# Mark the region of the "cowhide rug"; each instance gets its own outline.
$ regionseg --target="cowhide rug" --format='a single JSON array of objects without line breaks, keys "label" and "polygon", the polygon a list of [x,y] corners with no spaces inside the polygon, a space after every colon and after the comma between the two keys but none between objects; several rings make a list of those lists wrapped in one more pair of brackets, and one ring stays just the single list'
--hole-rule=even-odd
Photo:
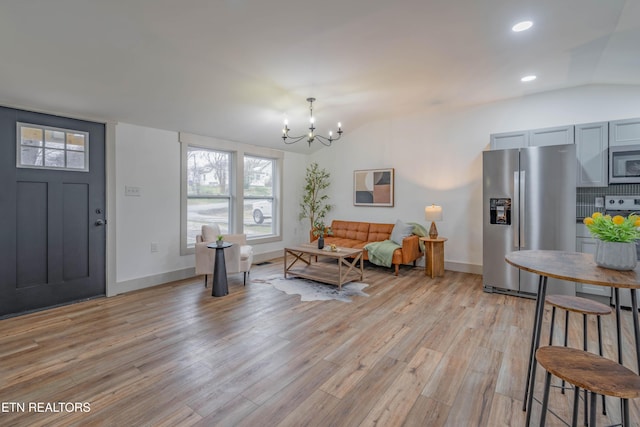
[{"label": "cowhide rug", "polygon": [[336,300],[347,302],[352,302],[351,297],[358,296],[370,296],[362,290],[370,285],[359,282],[350,282],[343,285],[340,291],[336,285],[322,283],[300,278],[293,278],[291,277],[286,279],[282,276],[274,276],[263,279],[252,279],[252,282],[263,283],[270,285],[277,289],[290,295],[300,295],[301,301]]}]

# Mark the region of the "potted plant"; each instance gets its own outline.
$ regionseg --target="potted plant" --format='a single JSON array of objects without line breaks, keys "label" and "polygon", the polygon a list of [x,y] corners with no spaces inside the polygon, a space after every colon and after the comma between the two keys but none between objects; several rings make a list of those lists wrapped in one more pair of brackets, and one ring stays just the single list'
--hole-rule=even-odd
[{"label": "potted plant", "polygon": [[318,238],[318,249],[323,249],[324,245],[324,235],[332,235],[332,231],[330,227],[326,227],[323,221],[315,222],[313,227],[312,234]]},{"label": "potted plant", "polygon": [[218,246],[222,246],[224,242],[223,239],[223,235],[219,235],[217,236],[216,245]]},{"label": "potted plant", "polygon": [[640,238],[640,216],[636,215],[630,215],[626,218],[619,215],[614,216],[604,215],[599,212],[595,212],[590,217],[586,217],[583,221],[593,236],[597,239],[594,260],[598,266],[619,270],[630,270],[634,269],[637,263],[636,245],[634,241]]},{"label": "potted plant", "polygon": [[312,236],[319,236],[314,233],[316,222],[322,222],[326,215],[333,207],[327,201],[329,197],[325,192],[330,184],[330,174],[324,169],[320,169],[317,163],[313,162],[307,167],[302,201],[300,204],[301,212],[299,216],[300,220],[307,218],[309,219],[311,240],[313,240]]}]

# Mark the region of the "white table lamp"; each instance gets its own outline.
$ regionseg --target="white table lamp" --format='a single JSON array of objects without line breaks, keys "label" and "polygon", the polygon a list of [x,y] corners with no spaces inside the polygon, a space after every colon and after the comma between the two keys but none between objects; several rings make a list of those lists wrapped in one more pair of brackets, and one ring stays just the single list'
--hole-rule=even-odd
[{"label": "white table lamp", "polygon": [[425,207],[425,220],[431,221],[431,225],[429,231],[429,237],[432,239],[436,239],[438,236],[438,232],[434,221],[441,221],[443,217],[442,214],[442,207],[434,204],[430,206]]}]

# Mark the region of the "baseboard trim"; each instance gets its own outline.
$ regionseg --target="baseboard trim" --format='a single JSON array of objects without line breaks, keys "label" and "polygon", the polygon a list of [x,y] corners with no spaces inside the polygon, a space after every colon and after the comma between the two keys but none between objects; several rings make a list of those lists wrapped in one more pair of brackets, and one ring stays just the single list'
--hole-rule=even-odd
[{"label": "baseboard trim", "polygon": [[[115,283],[115,284],[107,289],[107,296],[109,297],[124,293],[155,286],[170,282],[191,278],[195,276],[195,267],[190,267],[184,269],[168,272]],[[482,274],[482,266],[478,265],[449,261],[445,261],[445,270],[476,274]],[[283,254],[281,250],[276,250],[268,252],[254,255],[253,263],[256,264],[278,258],[282,258]]]},{"label": "baseboard trim", "polygon": [[195,276],[195,267],[191,267],[183,269],[139,278],[116,283],[108,289],[107,296],[113,296],[124,293],[151,287],[170,282],[180,280],[187,279]]},{"label": "baseboard trim", "polygon": [[268,252],[259,254],[254,254],[253,263],[254,264],[262,263],[263,262],[272,260],[278,258],[282,258],[283,256],[283,250],[276,250]]},{"label": "baseboard trim", "polygon": [[458,262],[450,261],[445,261],[445,270],[449,270],[454,271],[482,275],[483,270],[482,265],[470,264]]}]

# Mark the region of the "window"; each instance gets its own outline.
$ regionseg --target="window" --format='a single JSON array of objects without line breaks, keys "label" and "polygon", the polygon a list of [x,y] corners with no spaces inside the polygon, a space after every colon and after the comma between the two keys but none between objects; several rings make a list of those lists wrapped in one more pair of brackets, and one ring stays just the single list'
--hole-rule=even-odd
[{"label": "window", "polygon": [[88,146],[89,136],[87,132],[63,129],[23,123],[17,123],[17,167],[27,168],[52,169],[79,171],[89,171],[88,154]]},{"label": "window", "polygon": [[275,230],[273,218],[274,192],[274,180],[275,160],[271,159],[245,155],[244,158],[244,208],[243,223],[244,231],[249,237],[253,237],[271,235],[275,234]]},{"label": "window", "polygon": [[256,244],[281,241],[281,225],[282,207],[281,199],[284,152],[272,149],[185,133],[180,133],[181,155],[181,255],[194,254],[196,235],[200,234],[202,225],[206,224],[217,223],[225,234],[246,234],[251,245]]},{"label": "window", "polygon": [[223,233],[229,233],[231,221],[231,153],[209,149],[189,146],[187,152],[187,247],[194,247],[196,235],[200,233],[202,225],[214,223],[218,224]]}]

